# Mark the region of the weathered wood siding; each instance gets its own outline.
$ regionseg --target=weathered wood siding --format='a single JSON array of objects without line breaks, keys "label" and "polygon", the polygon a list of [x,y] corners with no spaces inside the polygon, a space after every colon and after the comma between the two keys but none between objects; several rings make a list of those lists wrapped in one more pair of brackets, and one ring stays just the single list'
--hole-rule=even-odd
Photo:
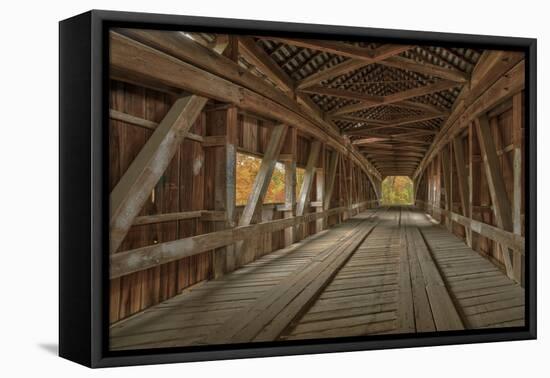
[{"label": "weathered wood siding", "polygon": [[[209,253],[205,253],[111,280],[110,291],[110,322],[116,321],[173,296],[185,288],[209,277],[210,271]],[[186,138],[143,208],[140,215],[151,215],[192,210],[199,210],[203,208],[204,155],[200,143]],[[168,95],[128,84],[112,82],[110,104],[111,108],[125,113],[159,123],[168,111],[174,100]],[[109,133],[110,151],[110,190],[114,187],[145,143],[153,131],[120,121],[111,120]],[[119,249],[122,251],[203,233],[206,231],[201,222],[194,219],[133,226]],[[200,117],[190,132],[202,135],[204,126],[204,117]],[[192,169],[187,169],[192,161]]]},{"label": "weathered wood siding", "polygon": [[[146,202],[139,216],[145,216],[201,210],[226,210],[220,202],[219,162],[224,158],[225,144],[208,145],[191,138],[185,138],[168,168]],[[225,253],[225,247],[215,251],[210,251],[110,280],[110,323],[116,322],[176,295],[186,288],[215,276],[215,253]],[[199,218],[132,226],[116,253],[142,247],[221,230],[229,226],[223,221]],[[368,179],[348,158],[342,157],[339,162],[329,208],[344,206],[350,208],[349,215],[337,214],[329,216],[325,225],[329,227],[366,208],[374,206],[376,197]],[[111,85],[110,109],[156,123],[160,123],[176,99],[172,95],[134,85],[112,80]],[[109,129],[110,155],[110,189],[113,189],[153,132],[151,128],[141,127],[132,123],[111,119]],[[237,118],[236,143],[237,151],[262,157],[269,141],[271,132],[276,123],[253,115],[239,112]],[[229,106],[209,105],[200,115],[189,132],[203,138],[224,136]],[[250,262],[285,246],[285,229],[260,235],[251,253],[247,253],[244,262]],[[296,166],[302,168],[306,166],[312,142],[312,138],[298,133],[296,149]],[[260,222],[283,219],[286,212],[277,208],[285,204],[263,204]],[[316,167],[325,173],[329,163],[330,148],[323,146]],[[313,221],[301,228],[296,240],[302,239],[317,232],[318,223]],[[310,202],[316,202],[318,185],[313,184],[310,194]],[[236,206],[234,221],[237,225],[244,206]],[[306,204],[305,214],[318,211],[319,207]],[[327,177],[324,173],[319,180],[325,180],[325,189]],[[230,271],[237,266],[225,266]]]},{"label": "weathered wood siding", "polygon": [[[520,101],[514,104],[511,99],[487,113],[492,135],[496,148],[501,172],[504,182],[508,200],[513,206],[514,190],[514,171],[513,167],[514,155],[513,147],[514,119],[514,106],[521,102],[518,120],[521,120],[520,130],[521,142],[521,218],[519,222],[521,226],[521,236],[525,236],[524,221],[525,205],[524,186],[524,125],[523,114],[524,110],[523,93],[518,93]],[[469,177],[470,173],[469,161],[472,165],[471,170],[472,189],[471,198],[472,219],[497,227],[497,221],[493,211],[490,192],[484,165],[482,159],[476,127],[468,127],[458,137],[463,141],[464,155]],[[422,202],[427,212],[435,219],[444,223],[445,216],[436,209],[444,207],[444,196],[441,159],[441,152],[429,164],[419,186],[417,198]],[[503,268],[504,262],[503,251],[496,242],[472,230],[472,240],[473,248],[488,257]],[[462,214],[459,192],[457,172],[453,154],[450,159],[452,171],[452,184],[453,212]],[[466,241],[466,227],[453,221],[452,232]]]}]

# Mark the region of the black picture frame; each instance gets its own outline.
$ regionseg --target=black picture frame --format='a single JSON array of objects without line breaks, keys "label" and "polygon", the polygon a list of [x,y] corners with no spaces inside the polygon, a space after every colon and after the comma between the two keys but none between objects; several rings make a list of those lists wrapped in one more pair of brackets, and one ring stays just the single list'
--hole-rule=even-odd
[{"label": "black picture frame", "polygon": [[[93,10],[60,22],[59,61],[60,192],[59,257],[59,356],[90,367],[102,367],[289,355],[488,342],[536,339],[536,53],[536,39],[410,31],[214,18]],[[524,51],[526,55],[526,125],[525,130],[526,166],[526,252],[526,326],[518,328],[475,330],[410,335],[406,334],[288,342],[279,342],[114,352],[107,349],[108,329],[108,235],[109,193],[107,185],[108,151],[108,30],[112,27],[124,27],[158,29],[205,30],[220,32],[259,34],[265,33],[325,39],[367,39],[398,43],[424,43]]]}]

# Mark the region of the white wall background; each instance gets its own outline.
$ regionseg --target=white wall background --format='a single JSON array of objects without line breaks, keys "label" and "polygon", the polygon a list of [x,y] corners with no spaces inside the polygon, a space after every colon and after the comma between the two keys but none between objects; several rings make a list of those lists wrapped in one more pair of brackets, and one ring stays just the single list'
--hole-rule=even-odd
[{"label": "white wall background", "polygon": [[[49,375],[73,377],[90,376],[123,377],[215,376],[224,378],[233,376],[290,377],[298,376],[333,377],[353,376],[392,377],[401,375],[431,377],[516,377],[524,375],[541,376],[550,371],[549,354],[548,300],[542,298],[548,291],[550,271],[548,254],[549,240],[545,213],[550,213],[548,194],[550,175],[543,173],[550,160],[545,150],[550,142],[547,112],[549,79],[550,26],[545,1],[451,1],[391,0],[361,1],[337,0],[333,2],[285,0],[248,2],[241,0],[180,1],[108,0],[60,2],[14,0],[2,2],[0,89],[1,102],[0,131],[0,238],[0,375],[7,377]],[[531,341],[302,356],[110,369],[93,371],[56,357],[57,331],[58,157],[58,21],[92,8],[225,17],[434,31],[534,37],[539,39],[538,84],[539,186],[539,341]]]}]

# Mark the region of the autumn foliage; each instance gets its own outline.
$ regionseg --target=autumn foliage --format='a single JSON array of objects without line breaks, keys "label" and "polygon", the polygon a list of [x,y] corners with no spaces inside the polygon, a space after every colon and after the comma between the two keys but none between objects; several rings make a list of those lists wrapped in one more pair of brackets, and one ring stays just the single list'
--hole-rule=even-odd
[{"label": "autumn foliage", "polygon": [[390,176],[383,180],[382,185],[382,203],[387,205],[398,204],[412,204],[413,200],[413,185],[411,179],[405,176]]},{"label": "autumn foliage", "polygon": [[[259,170],[262,160],[256,157],[240,153],[237,154],[236,169],[236,202],[237,206],[244,205],[246,204],[250,193],[254,183],[255,178]],[[264,203],[284,203],[285,199],[285,172],[284,165],[280,163],[277,163],[273,172],[272,178],[267,191]]]}]

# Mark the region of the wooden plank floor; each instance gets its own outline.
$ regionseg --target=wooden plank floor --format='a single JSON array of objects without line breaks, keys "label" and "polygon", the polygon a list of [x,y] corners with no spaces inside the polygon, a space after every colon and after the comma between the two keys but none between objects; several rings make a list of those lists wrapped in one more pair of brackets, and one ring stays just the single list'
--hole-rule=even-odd
[{"label": "wooden plank floor", "polygon": [[389,211],[381,215],[381,221],[370,235],[341,270],[336,275],[332,282],[326,287],[306,313],[292,324],[280,338],[285,339],[296,339],[337,337],[385,332],[396,329],[398,294],[400,247],[400,211]]},{"label": "wooden plank floor", "polygon": [[268,255],[218,280],[201,283],[173,298],[113,325],[111,329],[110,347],[115,350],[274,340],[335,337],[385,333],[420,332],[499,326],[515,326],[523,324],[524,291],[488,261],[443,228],[432,224],[424,214],[410,208],[371,209],[338,226]]},{"label": "wooden plank floor", "polygon": [[525,293],[522,287],[507,277],[504,273],[488,260],[465,245],[463,241],[441,227],[435,227],[427,221],[426,217],[416,212],[414,221],[420,229],[428,245],[433,252],[433,257],[446,279],[448,287],[454,298],[466,328],[507,327],[524,325],[525,303]]},{"label": "wooden plank floor", "polygon": [[319,255],[347,238],[361,221],[376,214],[380,210],[369,210],[335,227],[312,236],[287,248],[276,251],[265,256],[218,280],[203,282],[162,303],[115,324],[111,328],[110,346],[112,350],[179,346],[204,344],[207,338],[216,334],[216,330],[233,316],[247,310],[251,305],[265,297],[292,274],[301,272]]}]

